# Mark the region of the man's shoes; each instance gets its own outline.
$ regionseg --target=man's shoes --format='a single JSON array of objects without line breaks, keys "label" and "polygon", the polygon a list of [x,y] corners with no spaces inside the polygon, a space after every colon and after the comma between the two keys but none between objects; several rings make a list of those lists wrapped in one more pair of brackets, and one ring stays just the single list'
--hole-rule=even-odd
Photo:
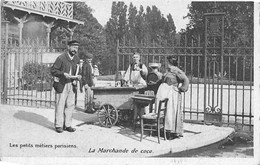
[{"label": "man's shoes", "polygon": [[57,127],[56,130],[56,132],[61,133],[63,132],[63,128],[61,127]]},{"label": "man's shoes", "polygon": [[70,127],[66,127],[65,130],[69,132],[75,132],[77,130],[74,128]]}]

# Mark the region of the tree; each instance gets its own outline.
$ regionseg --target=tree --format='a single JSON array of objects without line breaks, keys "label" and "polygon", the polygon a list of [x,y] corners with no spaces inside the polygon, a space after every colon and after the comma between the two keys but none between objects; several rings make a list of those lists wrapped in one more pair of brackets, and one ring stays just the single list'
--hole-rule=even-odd
[{"label": "tree", "polygon": [[146,28],[151,41],[159,41],[159,39],[161,36],[160,31],[161,17],[161,13],[156,6],[152,6],[152,9],[148,6],[146,10],[147,11],[146,15],[146,19],[147,23],[146,26],[147,26]]},{"label": "tree", "polygon": [[171,14],[168,14],[167,16],[167,20],[166,25],[164,29],[165,39],[168,43],[169,46],[173,46],[174,44],[174,40],[176,32],[176,27],[175,25]]},{"label": "tree", "polygon": [[[94,56],[93,62],[97,64],[102,63],[100,64],[105,63],[105,61],[104,57],[107,53],[106,39],[104,29],[102,26],[92,14],[93,10],[84,2],[73,2],[73,11],[74,19],[80,20],[84,22],[84,25],[77,25],[76,29],[74,31],[73,39],[75,39],[79,40],[80,44],[79,51],[79,57],[83,59],[85,58],[84,55],[87,52],[92,53]],[[68,31],[65,26],[64,28],[59,28],[52,32],[52,40],[57,39],[61,42],[61,40],[66,41],[69,39],[69,35]],[[106,70],[106,68],[102,65],[100,65],[99,68],[102,72]]]},{"label": "tree", "polygon": [[[188,39],[192,38],[195,34],[201,34],[201,38],[204,38],[204,13],[208,13],[221,12],[225,14],[224,21],[224,47],[251,47],[252,49],[253,43],[254,31],[253,26],[254,28],[254,17],[253,19],[254,11],[254,2],[192,2],[189,8],[189,12],[186,17],[190,19],[188,26],[184,32],[186,34]],[[245,62],[243,58],[241,58],[234,56],[231,60],[231,65],[224,61],[224,70],[231,70],[229,74],[233,79],[242,80],[246,79],[249,80],[250,76],[244,75],[243,71],[244,66],[247,70],[244,72],[250,72],[250,59],[246,58]],[[235,53],[245,55],[245,54],[249,55],[251,51],[247,51],[243,49],[236,49]],[[243,66],[243,67],[236,67],[238,66]],[[237,73],[241,73],[236,76]],[[245,66],[242,64],[245,63]]]},{"label": "tree", "polygon": [[[108,60],[111,64],[109,70],[115,71],[116,67],[116,56],[117,52],[116,51],[117,41],[120,41],[121,45],[123,41],[127,41],[123,43],[134,45],[132,44],[134,43],[138,46],[144,43],[144,44],[148,45],[152,42],[157,43],[161,42],[161,40],[166,40],[167,42],[171,42],[173,36],[175,36],[176,30],[174,22],[171,15],[167,15],[167,19],[162,15],[160,10],[156,6],[146,7],[146,13],[141,5],[138,12],[137,9],[131,2],[128,8],[123,2],[113,2],[112,5],[111,17],[107,23],[105,27],[106,39],[106,44],[109,52],[107,56],[110,58]],[[126,57],[125,60],[129,60]]]},{"label": "tree", "polygon": [[136,7],[135,8],[131,2],[129,8],[128,20],[128,24],[127,28],[128,26],[127,31],[128,29],[127,38],[126,36],[127,40],[134,41],[136,36],[135,32],[137,20],[136,19],[137,10]]},{"label": "tree", "polygon": [[116,68],[116,51],[117,41],[120,40],[121,42],[126,35],[127,33],[127,17],[126,19],[127,11],[127,5],[124,4],[124,2],[115,2],[115,0],[112,4],[111,17],[107,23],[105,28],[106,40],[107,47],[108,51],[107,58],[107,62],[109,62],[109,64],[107,64],[108,70],[109,71],[113,73],[115,72]]},{"label": "tree", "polygon": [[213,13],[216,11],[225,13],[224,28],[225,34],[225,38],[228,39],[232,38],[233,41],[228,42],[234,45],[243,43],[244,44],[250,45],[250,41],[253,37],[253,20],[254,2],[192,2],[189,6],[189,12],[186,17],[190,18],[190,22],[187,27],[186,32],[194,34],[204,34],[204,13]]},{"label": "tree", "polygon": [[138,43],[141,43],[142,39],[143,41],[145,37],[145,26],[144,11],[143,7],[141,4],[137,17],[136,15],[136,20],[135,33]]}]

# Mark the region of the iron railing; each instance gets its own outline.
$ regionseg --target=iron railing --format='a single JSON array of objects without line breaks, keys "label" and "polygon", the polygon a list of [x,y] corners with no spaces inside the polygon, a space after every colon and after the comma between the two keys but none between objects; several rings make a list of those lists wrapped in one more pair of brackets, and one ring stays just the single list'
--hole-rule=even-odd
[{"label": "iron railing", "polygon": [[3,77],[3,91],[2,102],[6,104],[27,106],[40,107],[54,107],[55,95],[54,91],[52,88],[52,77],[50,73],[50,69],[51,65],[59,54],[66,48],[64,47],[57,48],[53,47],[48,47],[42,42],[37,41],[25,42],[20,46],[16,42],[12,42],[11,38],[6,45],[2,48],[1,53],[2,58],[1,62],[4,69],[2,73]]},{"label": "iron railing", "polygon": [[[118,66],[117,70],[126,70],[131,61],[131,58],[134,52],[139,52],[141,55],[141,62],[148,66],[152,62],[157,62],[161,63],[160,71],[164,73],[167,66],[166,57],[170,55],[178,56],[179,66],[186,74],[188,76],[191,83],[188,92],[184,93],[183,106],[183,112],[184,120],[188,122],[200,122],[205,123],[205,116],[209,105],[216,105],[216,110],[221,108],[221,121],[216,123],[224,125],[233,126],[239,129],[253,130],[253,122],[254,114],[252,109],[253,91],[253,41],[250,45],[246,44],[243,46],[235,46],[229,43],[237,43],[239,42],[228,40],[232,37],[225,36],[225,43],[223,46],[223,54],[222,58],[216,55],[207,56],[206,62],[205,58],[202,36],[193,36],[192,39],[188,40],[188,36],[183,35],[181,40],[170,42],[175,44],[170,46],[165,42],[162,41],[149,43],[139,42],[140,43],[124,41],[118,42],[117,49],[117,61]],[[205,61],[207,64],[207,68],[205,69]],[[219,70],[223,65],[223,71]],[[215,64],[211,62],[215,60]]]}]

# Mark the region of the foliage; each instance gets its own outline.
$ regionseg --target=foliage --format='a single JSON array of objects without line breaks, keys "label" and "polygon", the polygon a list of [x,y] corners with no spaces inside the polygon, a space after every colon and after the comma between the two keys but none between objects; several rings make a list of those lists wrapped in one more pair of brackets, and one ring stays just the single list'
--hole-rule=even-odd
[{"label": "foliage", "polygon": [[[84,2],[76,1],[71,3],[73,3],[73,12],[74,19],[83,21],[85,25],[77,25],[74,31],[73,38],[74,39],[78,40],[80,42],[79,53],[79,57],[84,60],[86,52],[92,53],[94,56],[93,62],[97,64],[102,64],[106,62],[107,54],[107,48],[105,40],[106,40],[103,27],[98,22],[96,18],[92,15],[93,9],[92,9]],[[52,40],[57,40],[67,42],[70,36],[69,35],[69,31],[71,27],[62,27],[64,28],[59,28],[54,30],[52,33]],[[102,73],[104,70],[108,70],[103,66],[105,65],[100,65],[99,68]]]},{"label": "foliage", "polygon": [[148,6],[145,13],[142,4],[140,7],[138,12],[137,8],[131,3],[127,11],[127,5],[122,2],[113,2],[112,7],[111,18],[107,23],[105,28],[107,40],[114,43],[118,40],[122,41],[123,39],[127,41],[132,41],[136,40],[140,43],[145,40],[150,42],[154,41],[165,40],[170,41],[174,37],[176,33],[176,28],[172,17],[170,13],[166,18],[156,6],[152,6],[152,8]]},{"label": "foliage", "polygon": [[169,44],[172,44],[172,40],[176,33],[176,28],[172,17],[170,14],[165,17],[164,16],[159,9],[155,6],[150,7],[148,6],[145,11],[142,5],[139,7],[139,11],[131,2],[129,8],[123,1],[115,2],[115,0],[112,4],[111,17],[105,26],[106,44],[108,48],[109,57],[108,62],[111,64],[109,70],[116,71],[116,56],[117,52],[116,51],[117,41],[123,42],[126,41],[126,44],[130,46],[136,46],[132,44],[134,43],[138,45],[144,44],[150,44],[154,42],[157,43],[161,41],[164,41]]},{"label": "foliage", "polygon": [[254,23],[254,2],[215,2],[211,2],[192,2],[189,6],[189,12],[186,17],[190,19],[190,22],[186,28],[185,32],[189,34],[204,34],[204,13],[210,13],[219,12],[225,14],[224,23],[225,42],[230,46],[246,45],[248,46],[252,45],[252,41],[254,34],[254,29],[253,31]]},{"label": "foliage", "polygon": [[[226,51],[223,53],[230,54],[236,54],[230,59],[230,63],[224,61],[224,71],[231,72],[227,74],[232,78],[239,80],[250,80],[250,74],[244,74],[251,72],[251,65],[253,65],[249,58],[243,59],[237,55],[252,55],[253,48],[254,28],[254,2],[211,2],[192,2],[189,6],[189,12],[186,17],[190,19],[190,22],[187,27],[182,33],[186,35],[188,41],[193,41],[193,43],[200,42],[200,44],[204,46],[204,39],[203,41],[205,31],[204,24],[204,14],[217,12],[218,13],[224,13],[224,40],[223,47],[236,47],[236,49],[230,51]],[[200,41],[198,39],[197,35],[200,35]],[[203,68],[200,70],[203,72]],[[237,67],[242,66],[244,67]]]},{"label": "foliage", "polygon": [[[112,1],[111,16],[104,28],[99,24],[97,20],[92,14],[93,10],[84,2],[77,1],[73,2],[74,11],[73,15],[75,19],[84,21],[84,25],[78,25],[74,32],[74,39],[80,40],[81,44],[79,52],[80,58],[84,58],[84,53],[89,52],[94,55],[94,63],[99,64],[100,71],[104,74],[114,74],[116,70],[116,58],[117,50],[116,48],[118,39],[122,44],[125,40],[125,44],[131,46],[139,46],[143,44],[148,45],[155,44],[154,47],[161,43],[165,46],[172,46],[177,44],[177,46],[204,46],[204,13],[223,12],[225,13],[224,27],[225,38],[224,39],[224,46],[234,47],[253,46],[253,40],[254,32],[253,28],[254,2],[219,2],[208,1],[193,2],[188,6],[189,12],[186,17],[190,19],[190,22],[185,30],[184,28],[181,33],[176,34],[176,28],[171,14],[164,16],[156,6],[149,6],[145,8],[141,5],[138,7],[132,3],[128,6],[122,1]],[[51,36],[52,40],[56,40],[67,41],[69,37],[69,30],[68,26],[63,28],[53,29]],[[239,65],[243,62],[235,57],[231,60],[231,64],[237,63]],[[236,68],[232,64],[230,76],[233,77],[232,73],[237,73]],[[242,54],[247,52],[238,52],[241,50],[237,50],[236,54]],[[203,72],[203,65],[201,65],[201,72]],[[224,66],[224,70],[227,70],[228,66]],[[134,42],[137,45],[129,45]],[[238,67],[239,72],[242,67]]]},{"label": "foliage", "polygon": [[107,65],[103,65],[107,63],[107,50],[105,34],[102,25],[100,25],[96,18],[92,15],[93,9],[90,8],[86,3],[82,2],[73,2],[74,8],[74,18],[79,20],[84,21],[84,25],[77,26],[77,27],[74,32],[75,39],[79,40],[81,44],[80,48],[79,53],[80,58],[85,59],[84,54],[87,52],[92,53],[94,56],[93,62],[98,65],[99,65],[99,69],[101,73],[107,70]]},{"label": "foliage", "polygon": [[22,78],[25,84],[32,85],[38,83],[46,82],[50,83],[52,78],[52,76],[50,72],[50,67],[48,67],[45,65],[35,62],[27,62],[23,67],[22,74]]},{"label": "foliage", "polygon": [[[104,28],[99,24],[97,20],[92,14],[93,10],[85,2],[75,1],[73,4],[73,12],[74,19],[80,20],[84,22],[84,25],[78,25],[74,31],[73,38],[79,40],[81,44],[79,52],[80,58],[84,58],[84,54],[87,52],[94,54],[94,58],[93,63],[100,64],[99,67],[101,73],[108,74],[114,74],[116,69],[116,48],[118,40],[123,41],[124,39],[130,41],[138,41],[139,44],[145,41],[151,43],[154,41],[158,42],[161,40],[165,40],[170,43],[176,32],[174,22],[172,17],[170,14],[164,17],[156,6],[149,7],[145,10],[141,5],[139,9],[131,3],[128,7],[123,1],[113,2],[112,1],[111,16]],[[69,31],[74,27],[65,27],[52,29],[51,38],[52,42],[59,41],[66,43],[70,36]]]}]

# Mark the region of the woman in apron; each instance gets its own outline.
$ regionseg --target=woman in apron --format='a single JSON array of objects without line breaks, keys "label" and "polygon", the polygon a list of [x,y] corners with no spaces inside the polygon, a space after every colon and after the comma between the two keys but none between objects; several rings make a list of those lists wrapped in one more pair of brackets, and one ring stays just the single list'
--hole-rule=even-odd
[{"label": "woman in apron", "polygon": [[162,79],[162,83],[159,87],[156,97],[157,105],[158,105],[160,100],[167,98],[169,99],[167,107],[167,112],[165,118],[165,128],[167,132],[167,139],[171,140],[172,139],[183,136],[183,121],[181,104],[182,102],[182,92],[186,92],[188,89],[189,84],[189,80],[183,71],[177,67],[178,63],[178,61],[176,57],[172,56],[167,56],[168,62],[168,68]]}]

